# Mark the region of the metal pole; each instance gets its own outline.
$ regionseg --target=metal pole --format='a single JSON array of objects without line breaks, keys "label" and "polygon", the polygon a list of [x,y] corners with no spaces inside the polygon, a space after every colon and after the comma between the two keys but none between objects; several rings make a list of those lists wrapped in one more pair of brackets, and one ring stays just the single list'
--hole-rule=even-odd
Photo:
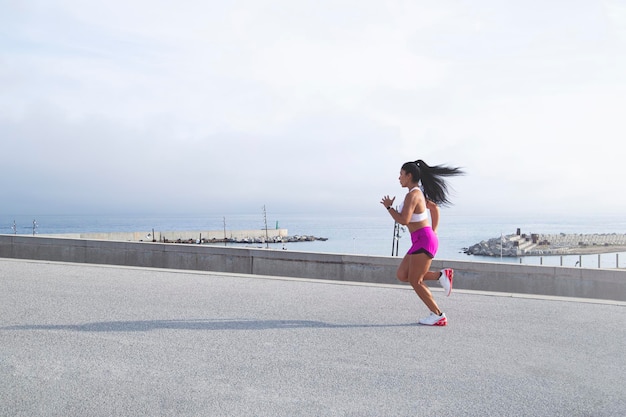
[{"label": "metal pole", "polygon": [[227,242],[226,229],[226,224],[225,217],[223,217],[223,221],[224,237],[224,242],[225,246],[227,246]]},{"label": "metal pole", "polygon": [[601,254],[598,254],[598,268],[601,268]]},{"label": "metal pole", "polygon": [[268,228],[267,223],[266,208],[264,204],[263,208],[264,220],[265,224],[266,240],[266,248],[269,248],[269,243]]},{"label": "metal pole", "polygon": [[396,256],[398,255],[399,235],[399,229],[400,225],[398,223],[394,223],[394,233],[393,246],[394,256]]},{"label": "metal pole", "polygon": [[399,244],[400,234],[402,230],[402,226],[398,223],[397,227],[397,231],[395,243],[395,255],[398,256],[399,254]]},{"label": "metal pole", "polygon": [[397,226],[397,231],[395,243],[396,251],[396,256],[400,255],[399,254],[399,243],[400,235],[402,228],[402,227],[399,223]]}]

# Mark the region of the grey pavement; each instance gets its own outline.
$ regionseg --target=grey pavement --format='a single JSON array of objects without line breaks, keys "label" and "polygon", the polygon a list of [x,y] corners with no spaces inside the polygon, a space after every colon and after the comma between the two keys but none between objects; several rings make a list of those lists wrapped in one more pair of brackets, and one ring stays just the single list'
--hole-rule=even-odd
[{"label": "grey pavement", "polygon": [[0,259],[0,416],[480,416],[626,416],[626,303],[621,302],[455,291],[447,299],[439,289],[433,289],[435,297],[449,317],[449,326],[435,328],[415,324],[428,311],[408,286],[365,284],[214,273]]}]

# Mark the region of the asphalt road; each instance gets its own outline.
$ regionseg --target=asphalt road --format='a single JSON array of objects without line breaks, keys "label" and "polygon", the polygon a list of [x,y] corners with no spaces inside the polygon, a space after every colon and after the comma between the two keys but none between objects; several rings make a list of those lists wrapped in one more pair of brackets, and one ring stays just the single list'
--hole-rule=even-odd
[{"label": "asphalt road", "polygon": [[438,289],[433,293],[450,320],[447,327],[418,326],[416,322],[428,312],[409,287],[181,271],[0,259],[0,416],[456,416],[626,416],[626,303],[457,291],[446,299]]}]

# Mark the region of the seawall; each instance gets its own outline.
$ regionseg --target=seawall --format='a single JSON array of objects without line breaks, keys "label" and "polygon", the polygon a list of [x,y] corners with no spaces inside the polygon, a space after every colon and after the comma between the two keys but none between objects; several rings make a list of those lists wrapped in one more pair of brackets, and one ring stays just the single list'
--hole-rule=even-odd
[{"label": "seawall", "polygon": [[[97,240],[15,235],[0,235],[0,257],[9,258],[146,267],[209,271],[364,282],[398,284],[394,274],[401,258],[303,252],[276,250],[239,248],[199,245]],[[626,270],[521,265],[505,263],[490,263],[436,260],[431,267],[435,270],[450,266],[455,269],[455,288],[462,289],[626,301]]]}]

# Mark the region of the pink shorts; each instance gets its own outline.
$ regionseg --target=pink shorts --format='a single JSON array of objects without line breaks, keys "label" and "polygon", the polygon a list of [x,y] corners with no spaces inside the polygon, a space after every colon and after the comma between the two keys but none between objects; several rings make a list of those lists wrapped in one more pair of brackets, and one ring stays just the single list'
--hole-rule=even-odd
[{"label": "pink shorts", "polygon": [[430,226],[428,226],[419,229],[411,233],[411,237],[412,245],[406,254],[415,254],[424,253],[431,258],[434,258],[438,249],[438,238]]}]

